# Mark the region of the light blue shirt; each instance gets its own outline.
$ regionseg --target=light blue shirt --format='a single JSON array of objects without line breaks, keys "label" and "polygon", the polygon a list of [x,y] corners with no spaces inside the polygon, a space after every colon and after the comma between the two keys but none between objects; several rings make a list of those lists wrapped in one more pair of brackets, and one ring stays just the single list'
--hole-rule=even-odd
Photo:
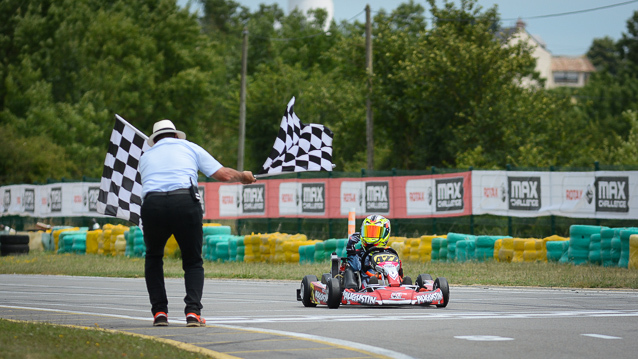
[{"label": "light blue shirt", "polygon": [[196,185],[199,171],[209,177],[223,167],[216,159],[200,146],[187,140],[172,138],[163,138],[141,156],[139,167],[143,186],[142,199],[149,192],[166,192],[191,187],[191,182]]}]

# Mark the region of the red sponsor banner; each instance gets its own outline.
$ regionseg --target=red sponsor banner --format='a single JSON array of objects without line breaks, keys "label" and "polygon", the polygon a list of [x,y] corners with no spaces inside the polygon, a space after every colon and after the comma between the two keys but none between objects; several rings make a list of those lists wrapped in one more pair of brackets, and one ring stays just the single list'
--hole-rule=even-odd
[{"label": "red sponsor banner", "polygon": [[213,182],[200,183],[204,188],[205,219],[269,218],[288,217],[321,218],[339,218],[348,217],[349,212],[354,211],[358,219],[371,214],[381,214],[390,218],[417,218],[463,216],[471,215],[471,171],[462,173],[418,176],[309,179],[269,179],[261,180],[252,185],[228,184]]}]

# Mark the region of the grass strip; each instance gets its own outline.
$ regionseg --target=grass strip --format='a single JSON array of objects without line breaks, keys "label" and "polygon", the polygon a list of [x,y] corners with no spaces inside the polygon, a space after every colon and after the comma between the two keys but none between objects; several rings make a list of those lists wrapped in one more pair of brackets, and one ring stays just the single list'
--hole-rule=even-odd
[{"label": "grass strip", "polygon": [[0,319],[0,358],[8,358],[113,358],[178,358],[182,359],[211,358],[204,354],[185,350],[165,342],[128,334],[97,328],[63,326],[44,323],[25,322]]},{"label": "grass strip", "polygon": [[[415,280],[419,273],[428,273],[435,277],[445,277],[451,286],[458,285],[530,286],[539,287],[576,288],[638,289],[638,270],[631,270],[623,268],[538,262],[510,263],[502,263],[493,261],[483,262],[444,263],[434,262],[416,262],[404,261],[404,272]],[[144,274],[144,259],[118,256],[63,254],[37,252],[26,255],[0,257],[0,274],[38,274],[84,276],[142,278]],[[329,271],[329,262],[308,264],[288,263],[278,263],[214,262],[204,261],[206,278],[294,280],[301,281],[304,275],[313,274],[318,276]],[[164,258],[165,277],[183,278],[180,258]]]}]

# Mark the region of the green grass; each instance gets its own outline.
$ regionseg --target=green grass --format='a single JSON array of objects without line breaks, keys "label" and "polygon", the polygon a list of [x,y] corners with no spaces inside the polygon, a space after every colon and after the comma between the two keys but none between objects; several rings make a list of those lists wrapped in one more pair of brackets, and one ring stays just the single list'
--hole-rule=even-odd
[{"label": "green grass", "polygon": [[[530,263],[503,263],[491,261],[482,263],[470,262],[460,263],[414,262],[404,261],[404,273],[415,279],[419,273],[428,273],[435,277],[445,277],[451,285],[479,285],[592,288],[638,289],[638,270],[609,267],[536,262]],[[144,269],[144,259],[118,256],[64,254],[60,255],[38,252],[29,255],[0,257],[0,274],[37,274],[116,277],[143,277]],[[329,271],[329,263],[301,264],[292,263],[284,264],[235,262],[219,263],[205,261],[206,278],[253,279],[300,280],[307,274],[314,274],[318,276]],[[181,259],[165,258],[165,277],[182,278]]]},{"label": "green grass", "polygon": [[150,339],[93,328],[77,328],[41,323],[17,322],[0,319],[0,358],[94,358],[204,358],[208,356],[198,353],[190,352],[169,344]]}]

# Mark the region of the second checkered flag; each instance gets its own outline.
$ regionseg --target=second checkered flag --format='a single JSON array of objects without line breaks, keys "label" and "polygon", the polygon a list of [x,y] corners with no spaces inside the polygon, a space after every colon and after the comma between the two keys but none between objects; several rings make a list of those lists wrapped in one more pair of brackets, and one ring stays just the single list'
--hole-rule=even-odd
[{"label": "second checkered flag", "polygon": [[295,101],[294,96],[288,104],[280,126],[279,132],[271,153],[258,174],[263,176],[276,174],[309,171],[332,171],[334,166],[332,162],[332,148],[333,132],[325,126],[318,124],[303,124],[294,112],[293,108]]}]

